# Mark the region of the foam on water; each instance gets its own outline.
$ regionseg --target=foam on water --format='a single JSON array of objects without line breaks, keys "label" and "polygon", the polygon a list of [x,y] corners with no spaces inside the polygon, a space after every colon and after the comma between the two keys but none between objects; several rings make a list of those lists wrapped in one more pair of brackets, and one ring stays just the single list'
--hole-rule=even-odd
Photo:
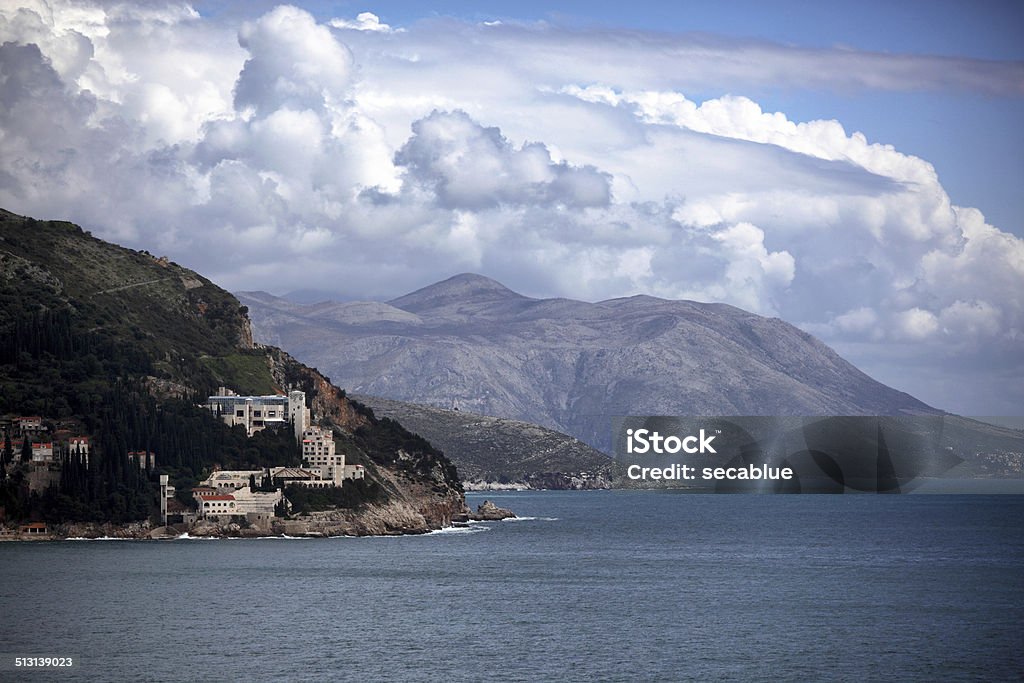
[{"label": "foam on water", "polygon": [[425,534],[423,534],[428,536],[433,535],[460,534],[470,534],[482,531],[489,531],[491,527],[485,526],[474,526],[472,527],[447,527],[440,529],[431,531]]}]

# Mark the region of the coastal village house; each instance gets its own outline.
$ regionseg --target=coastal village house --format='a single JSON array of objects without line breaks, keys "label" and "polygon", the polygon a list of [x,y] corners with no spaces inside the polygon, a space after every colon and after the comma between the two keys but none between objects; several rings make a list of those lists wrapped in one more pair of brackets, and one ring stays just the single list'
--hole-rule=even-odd
[{"label": "coastal village house", "polygon": [[42,418],[38,416],[17,417],[16,422],[18,433],[24,436],[36,435],[46,430],[42,422]]},{"label": "coastal village house", "polygon": [[[204,406],[230,426],[242,425],[249,436],[268,427],[290,427],[301,446],[303,462],[301,467],[273,467],[262,470],[216,470],[191,492],[197,508],[193,510],[176,498],[176,491],[166,474],[160,474],[160,516],[164,524],[209,519],[224,521],[233,517],[241,517],[258,526],[268,526],[284,499],[283,488],[292,484],[312,488],[341,487],[345,480],[362,479],[366,475],[362,466],[346,464],[345,454],[337,450],[332,431],[311,424],[311,414],[303,391],[292,391],[287,395],[241,396],[221,386],[215,396],[209,396]],[[88,465],[92,449],[89,436],[67,436],[73,432],[60,429],[51,435],[51,425],[38,416],[4,416],[7,432],[15,431],[20,438],[11,442],[15,454],[21,454],[29,442],[31,455],[28,472],[29,490],[42,491],[58,482],[62,464],[69,458],[75,458]],[[147,449],[127,453],[129,465],[143,471],[157,469],[156,454]],[[255,491],[250,488],[252,478],[261,483],[267,475],[275,485],[275,491]]]},{"label": "coastal village house", "polygon": [[70,457],[80,458],[87,467],[89,462],[90,444],[87,436],[59,437],[59,433],[49,440],[35,440],[50,430],[35,417],[16,418],[12,422],[13,426],[28,425],[22,438],[11,440],[13,455],[16,461],[21,458],[27,439],[30,453],[26,480],[30,491],[40,493],[59,482],[62,465]]},{"label": "coastal village house", "polygon": [[54,461],[54,448],[52,442],[33,442],[31,446],[32,455],[31,460],[34,463],[49,463]]},{"label": "coastal village house", "polygon": [[44,522],[30,522],[19,526],[19,533],[22,538],[41,538],[49,536],[49,530],[47,526]]}]

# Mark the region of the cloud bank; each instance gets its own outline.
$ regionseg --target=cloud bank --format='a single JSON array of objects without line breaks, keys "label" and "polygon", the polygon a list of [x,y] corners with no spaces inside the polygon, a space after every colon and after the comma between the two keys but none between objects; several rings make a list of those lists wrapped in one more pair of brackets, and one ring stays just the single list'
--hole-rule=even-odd
[{"label": "cloud bank", "polygon": [[527,294],[595,299],[637,294],[724,302],[800,324],[884,380],[961,413],[1024,411],[1024,241],[987,223],[980,210],[953,205],[930,163],[846,131],[838,121],[794,121],[739,94],[697,101],[685,94],[715,85],[737,90],[769,84],[887,89],[943,89],[1024,95],[1024,70],[1020,64],[792,48],[754,42],[609,31],[569,31],[546,25],[475,25],[442,19],[395,30],[370,13],[321,23],[300,7],[283,6],[236,25],[205,19],[187,5],[127,6],[38,1],[0,15],[0,206],[34,216],[72,219],[113,240],[169,255],[233,289],[320,289],[358,297],[395,295],[460,271],[481,271]]}]

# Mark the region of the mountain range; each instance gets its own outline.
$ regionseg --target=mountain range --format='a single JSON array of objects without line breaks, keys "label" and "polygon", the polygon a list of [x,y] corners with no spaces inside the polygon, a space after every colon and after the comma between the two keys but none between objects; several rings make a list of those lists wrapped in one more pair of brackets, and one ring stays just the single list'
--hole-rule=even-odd
[{"label": "mountain range", "polygon": [[732,306],[636,296],[592,303],[561,298],[538,299],[524,296],[485,276],[461,274],[386,302],[365,301],[300,304],[262,292],[241,292],[236,295],[248,308],[257,339],[281,346],[355,393],[524,421],[561,431],[607,453],[611,450],[611,418],[620,415],[858,415],[937,414],[941,411],[869,377],[811,335],[779,319],[755,315]]}]

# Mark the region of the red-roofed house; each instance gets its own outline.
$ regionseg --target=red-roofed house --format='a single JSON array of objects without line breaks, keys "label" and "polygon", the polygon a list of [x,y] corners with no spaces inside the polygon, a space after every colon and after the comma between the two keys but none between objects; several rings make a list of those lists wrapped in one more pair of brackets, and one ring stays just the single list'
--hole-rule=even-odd
[{"label": "red-roofed house", "polygon": [[234,495],[226,495],[219,494],[200,497],[199,517],[204,518],[226,516],[242,514],[238,511]]}]

